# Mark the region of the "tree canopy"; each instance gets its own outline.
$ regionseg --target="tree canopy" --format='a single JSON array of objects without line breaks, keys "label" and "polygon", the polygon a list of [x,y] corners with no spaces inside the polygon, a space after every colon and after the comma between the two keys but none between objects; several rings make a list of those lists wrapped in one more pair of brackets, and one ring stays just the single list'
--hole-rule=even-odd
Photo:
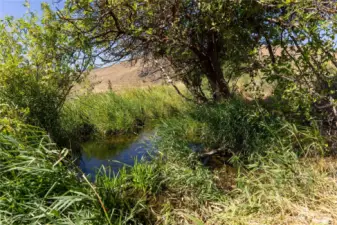
[{"label": "tree canopy", "polygon": [[[286,109],[288,105],[290,110],[297,113],[300,117],[308,119],[318,115],[320,122],[333,129],[337,128],[337,109],[336,105],[337,95],[337,60],[336,56],[337,44],[336,40],[337,26],[337,6],[335,1],[304,1],[287,1],[277,4],[277,1],[265,1],[265,4],[278,10],[273,14],[268,14],[265,19],[265,25],[270,40],[268,46],[270,49],[269,57],[264,62],[264,77],[271,82],[276,82],[276,92],[280,105]],[[275,50],[279,50],[279,54],[275,54]],[[287,101],[286,105],[281,103]]]},{"label": "tree canopy", "polygon": [[[203,101],[208,100],[201,87],[203,77],[207,80],[214,100],[232,97],[229,84],[234,75],[250,74],[253,78],[259,72],[267,81],[277,84],[276,90],[282,98],[292,102],[293,111],[299,110],[310,116],[314,111],[328,115],[330,121],[336,121],[336,53],[336,4],[332,1],[323,0],[315,1],[285,1],[263,0],[244,1],[222,0],[131,0],[67,0],[64,9],[57,12],[60,19],[66,22],[69,32],[75,37],[84,38],[84,45],[93,47],[92,57],[99,57],[105,62],[118,61],[125,58],[130,59],[139,58],[164,62],[161,66],[171,68],[176,79],[183,81],[196,98]],[[224,65],[229,65],[230,71],[223,70]],[[264,48],[268,53],[260,55]]]},{"label": "tree canopy", "polygon": [[[253,79],[258,74],[264,80],[274,85],[274,97],[278,99],[278,104],[296,116],[311,121],[314,117],[335,128],[337,119],[336,104],[336,71],[337,67],[336,50],[336,2],[327,0],[309,1],[304,0],[294,1],[256,0],[248,1],[218,0],[66,0],[63,9],[53,11],[45,4],[41,22],[34,14],[19,20],[7,19],[1,23],[1,41],[0,70],[3,75],[0,79],[3,95],[23,107],[29,106],[32,115],[41,120],[44,111],[58,111],[74,84],[83,78],[88,67],[98,58],[104,63],[117,62],[124,60],[142,59],[146,63],[159,67],[170,80],[181,80],[199,102],[205,102],[212,98],[216,101],[231,98],[234,94],[230,86],[232,80],[248,74]],[[203,81],[206,81],[210,95],[204,93]],[[27,89],[20,89],[18,84],[26,85]],[[37,107],[40,102],[48,102],[48,104]]]},{"label": "tree canopy", "polygon": [[224,74],[222,68],[224,62],[243,65],[251,60],[252,53],[258,43],[257,32],[262,23],[261,16],[261,6],[254,1],[244,1],[218,0],[214,1],[171,0],[167,1],[159,0],[152,1],[142,0],[124,0],[118,1],[96,0],[84,0],[80,1],[68,0],[63,10],[58,11],[58,16],[68,24],[74,37],[86,37],[86,45],[94,46],[93,56],[98,57],[105,62],[118,61],[125,58],[131,59],[140,58],[148,60],[159,59],[164,62],[165,67],[170,67],[174,72],[174,76],[183,81],[199,98],[205,98],[200,88],[202,77],[206,77],[215,99],[227,98],[231,95],[228,83],[231,78],[229,74]]}]

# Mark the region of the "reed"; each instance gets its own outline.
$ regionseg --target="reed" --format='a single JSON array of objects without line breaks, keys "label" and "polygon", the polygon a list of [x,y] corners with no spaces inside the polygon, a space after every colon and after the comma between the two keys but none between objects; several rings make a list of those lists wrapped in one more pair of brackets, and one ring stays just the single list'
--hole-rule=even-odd
[{"label": "reed", "polygon": [[86,133],[94,133],[98,136],[103,137],[107,135],[136,132],[145,125],[151,124],[166,118],[183,114],[188,108],[188,104],[176,92],[173,87],[165,86],[156,86],[150,88],[125,90],[118,94],[112,92],[80,96],[74,99],[67,101],[61,115],[61,122],[62,132],[67,134],[67,136],[76,137],[85,136]]}]

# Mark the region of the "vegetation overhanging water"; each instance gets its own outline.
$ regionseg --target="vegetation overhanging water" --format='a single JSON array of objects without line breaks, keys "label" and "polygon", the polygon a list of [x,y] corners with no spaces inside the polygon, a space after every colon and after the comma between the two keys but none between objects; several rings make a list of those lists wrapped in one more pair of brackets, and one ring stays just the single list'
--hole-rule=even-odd
[{"label": "vegetation overhanging water", "polygon": [[[92,0],[66,0],[62,9],[55,10],[47,4],[42,4],[42,14],[34,13],[26,2],[28,13],[19,20],[9,16],[0,21],[0,224],[107,224],[111,225],[144,224],[332,224],[337,221],[337,57],[337,10],[335,1],[323,0],[308,1],[304,0],[252,0],[248,1],[196,0],[122,0],[114,1]],[[144,65],[143,75],[158,71],[167,83],[143,89],[124,90],[118,93],[112,92],[114,83],[109,81],[107,93],[94,94],[90,86],[80,95],[69,98],[71,90],[85,79],[98,60],[106,63],[141,58]],[[150,160],[127,162],[131,153],[138,154],[135,147],[139,142],[125,146],[115,139],[106,144],[104,137],[117,137],[132,133],[156,120],[156,133],[161,139],[151,143],[157,151]],[[104,165],[92,176],[95,165],[112,163],[101,159],[107,157],[124,159],[128,166],[118,167],[118,176],[111,176]],[[92,180],[82,173],[71,155],[82,142],[87,150],[83,153],[84,165]],[[212,155],[211,166],[205,166],[202,159]],[[203,153],[193,151],[197,142]],[[102,143],[85,141],[102,138]]]},{"label": "vegetation overhanging water", "polygon": [[149,159],[154,152],[154,148],[152,142],[153,137],[153,133],[148,131],[144,131],[137,135],[125,135],[112,137],[101,140],[94,140],[85,142],[81,144],[82,149],[79,160],[79,166],[82,171],[87,175],[94,179],[95,175],[99,169],[103,166],[107,168],[111,174],[111,175],[115,174],[116,175],[121,168],[125,166],[128,167],[132,167],[136,161],[141,161]]}]

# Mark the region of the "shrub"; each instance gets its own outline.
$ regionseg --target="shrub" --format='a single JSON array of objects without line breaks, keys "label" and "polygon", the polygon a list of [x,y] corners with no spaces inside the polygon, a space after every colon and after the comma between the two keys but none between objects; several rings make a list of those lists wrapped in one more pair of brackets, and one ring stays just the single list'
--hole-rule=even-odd
[{"label": "shrub", "polygon": [[65,26],[57,22],[55,18],[47,8],[43,4],[43,16],[40,21],[38,17],[31,13],[20,19],[7,18],[0,21],[0,46],[1,50],[0,55],[0,97],[2,102],[9,104],[13,103],[21,108],[26,108],[29,110],[27,119],[32,124],[42,127],[52,133],[57,130],[58,124],[59,112],[72,86],[84,77],[90,61],[84,60],[80,60],[82,51],[75,49],[75,41],[70,39],[65,35],[58,32]]}]

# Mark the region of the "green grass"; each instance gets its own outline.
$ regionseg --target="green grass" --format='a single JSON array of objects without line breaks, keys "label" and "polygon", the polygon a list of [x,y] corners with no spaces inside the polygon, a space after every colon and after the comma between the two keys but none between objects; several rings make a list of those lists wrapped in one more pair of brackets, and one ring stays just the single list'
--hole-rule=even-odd
[{"label": "green grass", "polygon": [[159,120],[178,115],[187,110],[188,104],[176,92],[172,87],[164,86],[157,86],[151,88],[126,90],[122,93],[116,94],[112,92],[97,94],[92,94],[78,97],[67,102],[62,112],[61,119],[61,124],[62,130],[67,136],[76,137],[82,136],[87,133],[94,132],[99,136],[135,132],[145,124],[147,125]]},{"label": "green grass", "polygon": [[[235,100],[219,105],[203,106],[185,117],[172,119],[159,128],[159,134],[162,138],[158,144],[166,158],[170,161],[168,165],[177,165],[177,169],[170,168],[172,174],[168,175],[176,180],[198,167],[209,174],[208,178],[197,179],[196,174],[191,181],[187,178],[183,179],[188,182],[179,184],[186,199],[196,199],[192,203],[184,204],[180,202],[170,212],[174,220],[173,224],[205,224],[281,224],[296,221],[296,224],[309,223],[322,220],[335,221],[334,212],[337,208],[336,163],[328,169],[318,169],[318,161],[324,163],[326,159],[322,158],[326,149],[324,138],[319,133],[315,127],[301,127],[269,114],[256,105],[247,106],[239,100]],[[189,150],[188,145],[190,141],[202,143],[206,149],[211,150],[215,148],[232,154],[230,158],[221,162],[226,164],[215,168],[213,163],[208,169],[198,163],[197,155]],[[195,197],[195,191],[199,194]],[[199,170],[198,174],[203,174]],[[196,203],[201,200],[201,204]]]},{"label": "green grass", "polygon": [[280,129],[284,126],[285,120],[277,116],[271,114],[267,111],[255,104],[248,104],[240,98],[236,98],[220,104],[198,105],[195,106],[182,116],[167,120],[163,123],[160,136],[176,134],[175,138],[182,142],[202,143],[207,148],[211,150],[216,149],[221,149],[225,152],[231,153],[250,154],[257,151],[264,151],[265,146],[270,144],[274,135],[273,131]]},{"label": "green grass", "polygon": [[[151,161],[138,160],[133,167],[124,167],[116,176],[106,168],[101,168],[93,185],[83,176],[70,159],[67,150],[60,150],[56,146],[42,130],[25,124],[16,109],[2,107],[0,111],[0,175],[2,179],[0,186],[0,223],[5,224],[251,224],[301,224],[317,224],[321,221],[336,221],[335,213],[337,209],[336,160],[322,157],[326,151],[325,141],[316,127],[305,127],[290,123],[285,119],[272,114],[259,106],[236,99],[219,104],[199,105],[188,105],[172,95],[171,89],[152,89],[127,92],[117,96],[111,93],[83,97],[70,102],[73,111],[71,115],[76,116],[73,123],[67,122],[70,131],[79,124],[91,122],[98,134],[104,133],[109,129],[127,132],[133,131],[133,123],[120,123],[108,121],[101,123],[94,115],[105,117],[112,111],[115,116],[120,112],[130,112],[128,121],[134,121],[140,117],[142,109],[146,112],[145,123],[154,119],[162,120],[154,129],[159,137],[153,140],[158,152]],[[220,163],[203,165],[199,154],[191,150],[190,143],[198,143],[209,151],[216,149],[220,151]],[[150,95],[154,99],[168,100],[160,109],[159,104],[145,101],[139,102],[143,95]],[[83,105],[88,102],[102,106],[97,108]],[[168,111],[168,104],[174,105],[177,110]]]},{"label": "green grass", "polygon": [[[333,221],[336,208],[337,189],[335,175],[331,176],[326,171],[322,172],[317,170],[315,160],[311,160],[304,158],[300,158],[296,148],[297,143],[290,138],[284,137],[279,142],[278,138],[273,139],[273,144],[261,151],[247,155],[235,155],[226,162],[235,165],[235,179],[231,180],[226,170],[229,166],[223,166],[213,171],[212,180],[213,184],[223,192],[219,197],[200,205],[197,209],[189,206],[194,204],[184,205],[180,210],[182,214],[176,214],[177,209],[171,211],[171,213],[177,216],[176,220],[186,222],[191,221],[188,216],[192,216],[208,224],[279,224],[294,221],[300,222],[300,218],[305,218],[303,223],[310,223],[313,218],[317,220],[327,218]],[[283,130],[279,134],[281,138],[285,133],[292,137],[292,130]],[[307,152],[312,151],[312,147],[307,139],[307,146],[303,150]],[[227,189],[227,182],[232,182],[232,187]],[[316,145],[316,140],[314,136],[311,141]],[[211,191],[212,195],[220,192],[219,191]],[[334,174],[335,168],[329,172]],[[204,186],[203,190],[207,190]]]},{"label": "green grass", "polygon": [[[0,224],[45,224],[52,221],[59,224],[65,224],[71,221],[75,221],[79,218],[84,222],[90,219],[91,215],[100,211],[95,206],[93,198],[90,195],[90,191],[81,185],[74,170],[68,169],[71,165],[67,158],[68,150],[58,150],[56,146],[42,130],[25,124],[16,118],[13,114],[5,113],[0,120],[1,127],[0,134],[0,174],[1,178],[0,191]],[[8,106],[1,106],[1,112],[8,111]]]}]

